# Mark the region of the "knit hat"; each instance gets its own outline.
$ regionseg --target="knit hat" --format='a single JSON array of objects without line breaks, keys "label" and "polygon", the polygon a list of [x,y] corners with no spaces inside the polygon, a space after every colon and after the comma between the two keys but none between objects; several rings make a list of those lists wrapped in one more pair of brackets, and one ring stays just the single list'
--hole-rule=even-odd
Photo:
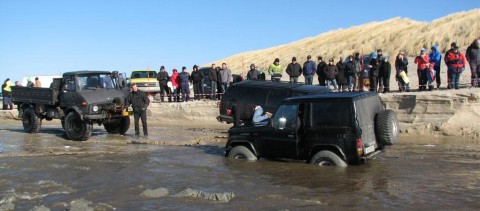
[{"label": "knit hat", "polygon": [[186,70],[187,68],[184,66],[183,65],[182,70]]},{"label": "knit hat", "polygon": [[450,46],[452,47],[457,46],[456,42],[452,42]]},{"label": "knit hat", "polygon": [[174,67],[172,71],[174,72],[178,72],[179,71],[175,68]]},{"label": "knit hat", "polygon": [[166,67],[162,66],[161,65],[160,70],[164,70],[165,68]]},{"label": "knit hat", "polygon": [[377,58],[377,53],[375,52],[373,52],[369,55],[373,58]]},{"label": "knit hat", "polygon": [[279,58],[277,58],[273,61],[276,62],[280,62]]},{"label": "knit hat", "polygon": [[382,49],[378,49],[377,52],[377,53],[382,52]]}]

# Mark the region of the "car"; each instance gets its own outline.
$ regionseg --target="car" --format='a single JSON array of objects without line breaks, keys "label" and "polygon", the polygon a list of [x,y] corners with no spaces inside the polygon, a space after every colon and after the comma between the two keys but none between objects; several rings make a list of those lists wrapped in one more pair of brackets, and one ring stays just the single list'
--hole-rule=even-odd
[{"label": "car", "polygon": [[138,89],[142,91],[147,93],[149,95],[154,95],[160,92],[160,86],[157,80],[157,72],[153,70],[135,70],[131,72],[130,83],[134,83],[137,84]]},{"label": "car", "polygon": [[293,97],[283,100],[272,118],[262,125],[256,124],[247,124],[229,129],[228,134],[228,141],[225,148],[226,154],[230,158],[254,160],[260,157],[282,159],[302,160],[315,165],[326,166],[339,166],[344,167],[350,164],[360,164],[374,157],[388,146],[396,144],[399,136],[398,121],[395,111],[384,108],[377,93],[373,92],[360,92],[331,93]]},{"label": "car", "polygon": [[281,101],[286,98],[294,96],[300,96],[304,95],[331,92],[331,90],[325,87],[302,84],[296,84],[284,82],[259,81],[257,80],[249,80],[236,83],[230,86],[229,87],[219,103],[219,111],[220,115],[216,117],[219,122],[225,122],[229,124],[234,122],[231,112],[230,112],[234,105],[239,103],[252,104],[262,106],[265,111],[272,113],[276,110]]}]

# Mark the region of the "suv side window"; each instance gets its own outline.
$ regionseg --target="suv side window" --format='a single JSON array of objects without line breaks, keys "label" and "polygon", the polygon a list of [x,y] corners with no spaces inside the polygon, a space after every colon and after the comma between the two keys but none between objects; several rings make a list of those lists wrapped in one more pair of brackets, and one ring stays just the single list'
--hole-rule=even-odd
[{"label": "suv side window", "polygon": [[280,102],[286,98],[290,97],[290,92],[285,90],[270,90],[269,92],[267,101],[266,106],[275,107],[275,106],[280,104]]},{"label": "suv side window", "polygon": [[[351,125],[350,113],[352,113],[350,104],[346,102],[338,102],[332,101],[334,102],[318,102],[312,103],[312,119],[311,119],[313,127],[326,127],[347,126]],[[333,112],[337,110],[339,112]]]},{"label": "suv side window", "polygon": [[275,114],[274,118],[272,120],[272,125],[274,128],[281,129],[286,129],[284,128],[290,129],[294,129],[296,128],[297,118],[297,111],[298,105],[294,104],[296,105],[284,105],[280,106]]}]

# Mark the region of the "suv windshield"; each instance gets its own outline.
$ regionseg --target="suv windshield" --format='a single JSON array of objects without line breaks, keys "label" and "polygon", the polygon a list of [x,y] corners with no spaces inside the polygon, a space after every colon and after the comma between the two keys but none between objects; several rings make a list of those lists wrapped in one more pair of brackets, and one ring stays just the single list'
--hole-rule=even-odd
[{"label": "suv windshield", "polygon": [[156,78],[157,74],[155,71],[136,71],[132,73],[131,79],[142,78]]},{"label": "suv windshield", "polygon": [[92,75],[78,75],[76,78],[77,82],[77,86],[78,86],[80,90],[86,90],[107,89],[114,89],[116,86],[115,82],[112,78],[110,74],[96,74]]}]

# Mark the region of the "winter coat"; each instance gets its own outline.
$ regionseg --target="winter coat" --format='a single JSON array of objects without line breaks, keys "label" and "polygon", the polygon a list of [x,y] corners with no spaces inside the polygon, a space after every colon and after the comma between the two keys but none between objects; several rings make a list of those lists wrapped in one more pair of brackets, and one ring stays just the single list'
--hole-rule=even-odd
[{"label": "winter coat", "polygon": [[476,45],[476,42],[473,42],[467,49],[466,54],[466,58],[469,63],[472,64],[480,65],[480,47]]},{"label": "winter coat", "polygon": [[164,71],[160,71],[157,75],[157,80],[160,82],[158,83],[164,86],[168,84],[167,83],[169,78],[168,72]]},{"label": "winter coat", "polygon": [[426,55],[421,56],[417,56],[414,61],[415,64],[417,64],[417,69],[419,69],[423,70],[427,68],[426,64],[429,63],[429,59],[428,55],[424,54]]},{"label": "winter coat", "polygon": [[345,65],[345,76],[354,76],[356,72],[355,73],[354,61],[348,61]]},{"label": "winter coat", "polygon": [[210,68],[209,73],[209,77],[210,81],[211,81],[217,82],[218,80],[218,76],[217,78],[218,71],[217,73],[216,69],[212,68]]},{"label": "winter coat", "polygon": [[313,76],[315,73],[317,69],[316,64],[314,61],[310,60],[304,63],[303,70],[303,75],[306,76]]},{"label": "winter coat", "polygon": [[256,69],[252,69],[254,70],[249,70],[247,74],[247,78],[245,79],[250,80],[259,80],[260,78],[260,72]]},{"label": "winter coat", "polygon": [[187,86],[189,85],[189,81],[191,80],[190,74],[187,72],[180,72],[178,76],[181,87],[183,85],[187,85]]},{"label": "winter coat", "polygon": [[145,111],[149,105],[150,102],[147,95],[142,91],[138,90],[135,92],[130,92],[127,97],[126,104],[127,107],[131,105],[132,105],[133,110],[134,112],[138,112]]},{"label": "winter coat", "polygon": [[388,62],[383,62],[380,67],[379,70],[379,76],[382,77],[390,77],[391,73],[391,64],[387,61]]},{"label": "winter coat", "polygon": [[401,59],[397,56],[396,60],[395,61],[395,66],[397,75],[401,70],[405,70],[403,71],[408,72],[408,59],[409,58],[405,57],[402,59]]},{"label": "winter coat", "polygon": [[252,104],[249,104],[239,103],[234,106],[233,110],[234,126],[240,126],[240,121],[243,120],[251,121],[255,110],[254,110],[256,106]]},{"label": "winter coat", "polygon": [[453,51],[449,51],[446,56],[447,66],[449,70],[452,70],[458,72],[456,73],[461,73],[465,67],[466,59],[464,55],[459,50],[457,54]]},{"label": "winter coat", "polygon": [[191,79],[193,82],[194,83],[198,83],[202,82],[202,81],[204,77],[203,73],[197,70],[194,70],[191,75]]},{"label": "winter coat", "polygon": [[369,70],[368,74],[374,76],[379,76],[379,70],[380,64],[377,58],[371,58],[369,64],[371,66],[372,66]]},{"label": "winter coat", "polygon": [[337,82],[337,83],[341,84],[345,84],[347,83],[346,76],[347,76],[346,71],[346,63],[342,62],[337,62],[336,67],[337,65],[338,73],[336,78]]},{"label": "winter coat", "polygon": [[172,75],[171,80],[172,84],[175,88],[179,88],[179,81],[178,74],[179,76],[178,72],[174,72]]},{"label": "winter coat", "polygon": [[276,74],[283,74],[283,67],[279,64],[280,65],[271,64],[268,69],[268,73],[271,75]]},{"label": "winter coat", "polygon": [[316,72],[319,78],[325,78],[325,76],[326,78],[325,71],[327,64],[323,61],[321,62],[317,65],[317,69]]},{"label": "winter coat", "polygon": [[336,77],[338,74],[338,69],[336,65],[327,65],[324,72],[327,79],[332,80],[332,79],[336,79]]},{"label": "winter coat", "polygon": [[224,69],[220,70],[219,74],[220,76],[220,82],[223,83],[228,83],[233,80],[232,77],[231,70],[227,68],[228,69]]},{"label": "winter coat", "polygon": [[438,50],[438,46],[433,46],[434,50],[432,52],[429,56],[429,61],[430,63],[434,63],[435,68],[436,67],[439,67],[441,64],[441,60],[442,56],[440,52]]},{"label": "winter coat", "polygon": [[297,77],[301,75],[302,73],[302,66],[301,68],[300,64],[297,63],[293,64],[295,63],[291,63],[287,66],[286,71],[286,72],[289,76],[293,77]]}]

